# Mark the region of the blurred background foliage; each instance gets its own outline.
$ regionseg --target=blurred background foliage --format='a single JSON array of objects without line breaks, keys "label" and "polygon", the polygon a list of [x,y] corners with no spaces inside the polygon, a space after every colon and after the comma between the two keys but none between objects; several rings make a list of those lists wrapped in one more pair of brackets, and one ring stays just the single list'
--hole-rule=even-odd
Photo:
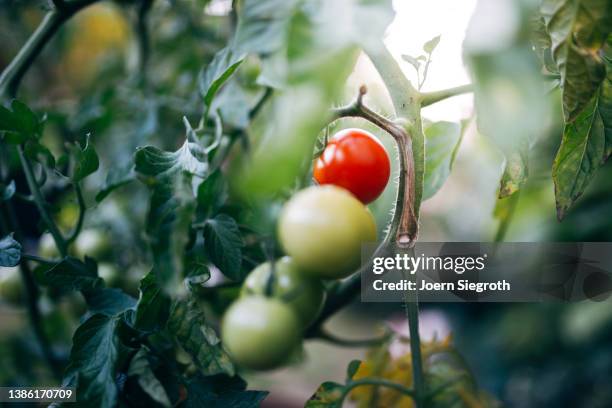
[{"label": "blurred background foliage", "polygon": [[[68,142],[84,142],[87,133],[100,158],[100,169],[84,181],[84,190],[90,208],[85,227],[102,246],[85,247],[81,253],[97,257],[106,282],[137,297],[138,283],[153,264],[144,234],[149,195],[143,184],[133,182],[133,151],[148,143],[173,152],[186,140],[183,116],[195,127],[202,115],[201,71],[225,46],[236,28],[236,53],[252,52],[205,110],[219,113],[227,129],[248,129],[249,139],[225,138],[234,165],[223,169],[236,179],[234,193],[256,202],[279,190],[291,193],[296,176],[309,183],[306,160],[328,118],[329,107],[351,101],[362,82],[369,86],[366,102],[385,115],[392,111],[386,92],[358,48],[373,37],[381,38],[393,16],[383,12],[373,17],[366,6],[352,17],[342,16],[342,2],[322,2],[296,15],[283,39],[249,43],[249,32],[242,32],[230,0],[156,1],[149,10],[130,0],[94,4],[69,21],[44,51],[26,77],[19,96],[35,110],[48,114],[43,140],[57,159],[68,152]],[[423,203],[420,241],[489,241],[499,237],[500,224],[508,241],[612,241],[612,169],[609,164],[593,175],[588,188],[560,224],[557,220],[551,169],[564,127],[560,92],[546,90],[539,79],[541,66],[532,50],[526,25],[533,2],[481,2],[465,34],[465,59],[476,85],[476,107],[487,113],[475,118],[471,107],[460,117],[445,118],[454,135],[438,141],[443,146],[458,144],[452,169],[437,185],[440,191]],[[566,406],[607,407],[612,403],[612,304],[606,302],[577,304],[423,304],[422,330],[425,339],[442,338],[451,332],[455,348],[461,351],[480,387],[510,407]],[[0,313],[0,385],[50,385],[56,382],[45,366],[28,325],[21,284],[15,269],[3,268]],[[304,362],[275,373],[246,375],[252,387],[272,390],[266,406],[301,406],[322,381],[342,379],[347,361],[365,358],[365,349],[338,349],[318,340],[307,343]],[[42,1],[0,1],[0,68],[5,68],[41,20],[48,5]],[[86,309],[82,297],[46,290],[42,299],[43,328],[59,356],[66,359],[70,351],[71,338]],[[333,318],[328,327],[358,339],[374,334],[384,321],[403,326],[401,304],[367,305],[356,303]],[[44,190],[58,225],[68,231],[77,220],[77,198],[63,178],[50,174]],[[44,251],[35,206],[20,201],[16,214],[25,232],[27,252]],[[15,180],[18,195],[27,193],[16,155],[1,151],[3,178]],[[382,234],[394,201],[394,183],[371,207]],[[379,136],[390,152],[395,151],[390,136],[359,119],[344,119],[331,125],[330,132],[349,126],[360,126]],[[270,87],[282,85],[286,92],[273,95],[252,124],[248,114]],[[261,229],[269,234],[273,227],[258,213]],[[436,127],[426,132],[430,148],[435,146]],[[104,186],[126,184],[105,197]],[[149,29],[144,36],[139,25],[145,13]],[[221,306],[234,294],[216,293]],[[290,7],[289,2],[275,11],[281,15]],[[307,24],[317,24],[315,31],[300,29]],[[246,157],[244,151],[250,143],[253,155]],[[255,250],[253,265],[263,256]],[[500,195],[499,179],[507,180]],[[442,69],[464,71],[460,65]],[[267,204],[264,211],[274,212],[275,206]],[[372,25],[363,36],[363,23]],[[404,62],[402,68],[411,73],[412,67]],[[518,168],[503,165],[518,162]],[[337,23],[340,17],[353,20]]]}]

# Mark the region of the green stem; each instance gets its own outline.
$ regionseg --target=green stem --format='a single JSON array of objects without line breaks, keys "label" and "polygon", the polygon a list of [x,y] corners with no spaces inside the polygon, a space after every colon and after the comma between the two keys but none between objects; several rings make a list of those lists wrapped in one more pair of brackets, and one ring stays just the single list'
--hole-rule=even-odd
[{"label": "green stem", "polygon": [[355,388],[362,386],[376,386],[390,388],[395,390],[405,395],[415,398],[415,393],[413,390],[402,385],[388,380],[377,378],[362,378],[364,379],[355,380],[351,381],[346,384],[342,394],[338,402],[338,406],[342,407],[344,401],[350,392]]},{"label": "green stem", "polygon": [[520,196],[520,190],[515,193],[506,199],[508,200],[508,211],[505,217],[502,218],[499,223],[498,228],[494,237],[494,242],[498,243],[503,241],[506,235],[515,213],[516,208],[518,204]]},{"label": "green stem", "polygon": [[71,235],[66,241],[67,246],[74,242],[80,233],[82,229],[85,215],[86,211],[86,206],[80,185],[77,181],[74,185],[75,192],[79,208],[79,213],[77,222],[75,227]]},{"label": "green stem", "polygon": [[148,26],[148,16],[153,4],[153,0],[141,0],[138,10],[136,22],[136,31],[138,40],[139,56],[139,73],[140,85],[145,88],[148,86],[147,70],[147,65],[149,60],[150,50],[150,38]]},{"label": "green stem", "polygon": [[[53,375],[59,380],[62,376],[62,365],[53,351],[49,340],[44,330],[42,322],[42,316],[38,304],[40,292],[33,277],[33,274],[27,262],[21,262],[19,268],[22,280],[24,284],[26,295],[26,300],[28,315],[36,340],[40,347],[42,353]],[[8,222],[4,219],[4,215],[0,210],[0,225],[2,228],[2,235],[9,232],[8,229],[13,231],[18,241],[23,242],[23,235],[21,230],[16,222],[15,213],[12,203],[9,201],[5,203],[9,214]],[[22,255],[23,259],[27,259],[27,255]]]},{"label": "green stem", "polygon": [[50,232],[62,257],[66,256],[67,252],[67,244],[57,226],[48,213],[45,204],[45,200],[35,179],[31,163],[25,154],[22,146],[18,146],[18,151],[19,157],[29,189],[34,198],[34,202],[40,214],[43,221],[46,225]]},{"label": "green stem", "polygon": [[57,261],[37,256],[37,255],[28,254],[22,253],[21,255],[21,259],[35,262],[47,265],[53,265],[57,263]]},{"label": "green stem", "polygon": [[35,60],[40,54],[48,42],[52,39],[64,22],[77,12],[98,0],[75,0],[70,2],[61,2],[61,7],[53,10],[47,13],[40,24],[10,63],[4,70],[0,76],[0,99],[15,97],[22,79]]},{"label": "green stem", "polygon": [[[412,248],[417,239],[418,231],[418,223],[423,186],[425,166],[425,144],[420,111],[421,110],[420,95],[403,73],[399,65],[385,46],[381,43],[377,46],[365,50],[370,59],[381,76],[390,95],[397,117],[406,121],[404,127],[408,136],[402,141],[397,142],[400,150],[400,163],[402,171],[400,178],[408,178],[408,191],[406,191],[403,204],[395,210],[403,213],[400,221],[397,244],[401,246]],[[420,340],[419,333],[418,298],[416,292],[410,292],[406,298],[406,313],[410,334],[415,403],[416,407],[420,408],[424,407],[425,382],[422,364]]]},{"label": "green stem", "polygon": [[377,338],[365,339],[351,339],[341,338],[323,330],[320,330],[317,338],[339,346],[346,347],[371,347],[379,345],[389,340],[390,333],[385,333],[384,335]]},{"label": "green stem", "polygon": [[422,93],[420,96],[421,104],[422,107],[428,106],[435,103],[448,98],[466,93],[473,92],[473,88],[472,84],[467,84],[460,86],[456,87],[438,91],[426,93]]}]

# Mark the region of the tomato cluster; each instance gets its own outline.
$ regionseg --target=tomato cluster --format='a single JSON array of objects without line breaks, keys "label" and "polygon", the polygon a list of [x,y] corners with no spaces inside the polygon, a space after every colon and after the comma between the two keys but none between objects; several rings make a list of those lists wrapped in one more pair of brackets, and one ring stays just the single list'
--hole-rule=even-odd
[{"label": "tomato cluster", "polygon": [[356,129],[347,129],[334,136],[315,165],[314,177],[322,185],[308,187],[296,193],[284,206],[278,220],[278,239],[287,256],[276,261],[262,264],[250,272],[243,285],[239,299],[228,308],[222,320],[222,335],[224,343],[235,362],[250,369],[270,369],[283,364],[299,346],[303,331],[317,319],[323,307],[325,292],[322,280],[341,279],[356,271],[360,264],[362,243],[376,241],[376,228],[373,216],[364,205],[378,197],[387,184],[390,172],[389,159],[383,146],[369,133]]}]

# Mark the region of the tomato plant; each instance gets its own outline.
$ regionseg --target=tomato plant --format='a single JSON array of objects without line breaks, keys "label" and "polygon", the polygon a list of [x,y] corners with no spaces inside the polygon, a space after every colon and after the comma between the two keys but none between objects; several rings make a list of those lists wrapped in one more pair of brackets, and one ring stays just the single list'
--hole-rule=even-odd
[{"label": "tomato plant", "polygon": [[[270,262],[262,264],[251,271],[245,280],[241,292],[242,296],[260,295],[264,296],[268,295],[278,299],[289,305],[298,315],[304,327],[309,326],[318,316],[323,306],[325,291],[320,281],[310,278],[301,272],[290,257],[284,257],[274,263],[273,269]],[[271,285],[268,293],[268,285]]]},{"label": "tomato plant", "polygon": [[388,155],[384,147],[372,134],[360,129],[344,129],[332,137],[319,157],[314,164],[313,175],[315,180],[321,185],[330,184],[345,188],[352,193],[365,204],[372,202],[382,193],[388,182],[390,175],[390,163]]},{"label": "tomato plant", "polygon": [[[303,370],[300,359],[314,362],[315,372],[340,381],[336,367],[349,365],[343,382],[324,382],[306,403],[307,408],[339,408],[347,398],[365,407],[497,406],[496,398],[521,406],[609,406],[609,307],[582,305],[566,317],[562,308],[527,309],[501,320],[495,307],[486,308],[487,318],[472,319],[474,310],[460,304],[440,311],[459,333],[461,351],[445,340],[421,341],[418,297],[407,294],[404,307],[356,308],[362,275],[372,261],[361,257],[367,243],[380,250],[398,246],[410,252],[419,239],[436,241],[534,239],[611,241],[608,158],[611,154],[612,70],[612,12],[607,1],[478,1],[470,21],[453,35],[466,33],[462,46],[437,35],[415,49],[409,42],[426,35],[405,22],[405,5],[387,0],[313,0],[155,1],[52,0],[43,7],[31,2],[0,2],[0,268],[0,289],[0,386],[71,386],[80,405],[91,407],[257,407],[264,401],[284,407],[295,402],[278,402],[276,378],[256,370],[281,369],[291,363]],[[344,362],[344,353],[311,351],[316,340],[339,346],[370,346],[363,362]],[[437,64],[437,51],[464,57],[463,62]],[[392,322],[398,309],[408,333],[382,322],[382,313]],[[516,334],[542,332],[540,348]],[[437,86],[466,77],[471,82],[439,90]],[[564,361],[572,375],[554,382]],[[356,340],[335,334],[354,327]],[[503,352],[489,348],[503,336]],[[462,18],[453,12],[452,24],[440,19],[450,29]],[[430,78],[453,72],[434,86]],[[559,382],[555,393],[540,389]],[[483,364],[481,355],[501,356]],[[401,42],[390,33],[401,28]],[[523,391],[525,402],[512,399]],[[597,350],[597,360],[584,350]]]}]

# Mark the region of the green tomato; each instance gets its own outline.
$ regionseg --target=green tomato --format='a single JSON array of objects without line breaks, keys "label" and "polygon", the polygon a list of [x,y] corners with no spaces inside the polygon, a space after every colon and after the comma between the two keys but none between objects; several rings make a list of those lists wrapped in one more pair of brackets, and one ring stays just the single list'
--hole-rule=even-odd
[{"label": "green tomato", "polygon": [[110,240],[107,232],[96,229],[88,229],[81,231],[81,232],[75,242],[74,252],[78,257],[83,258],[86,256],[98,259],[105,257],[111,249]]},{"label": "green tomato", "polygon": [[21,304],[24,299],[24,294],[22,280],[20,274],[20,267],[0,267],[0,298],[9,303],[15,305]]},{"label": "green tomato", "polygon": [[277,367],[286,361],[299,343],[301,331],[299,319],[292,309],[279,300],[258,296],[253,296],[236,300],[225,313],[222,323],[222,338],[225,346],[235,362],[247,368],[263,370]]},{"label": "green tomato", "polygon": [[55,243],[53,236],[49,233],[45,233],[41,235],[38,246],[38,252],[40,256],[47,258],[56,258],[60,257],[60,253]]},{"label": "green tomato", "polygon": [[362,243],[376,241],[376,226],[372,215],[363,204],[346,190],[332,185],[310,187],[299,192],[286,203],[281,213],[278,229],[279,239],[286,253],[291,256],[299,268],[314,277],[326,279],[336,279],[343,278],[353,273],[360,264]]},{"label": "green tomato", "polygon": [[[322,284],[319,280],[303,275],[290,257],[284,257],[275,262],[275,272],[271,296],[287,304],[296,312],[302,323],[303,327],[309,326],[318,316],[323,306],[325,292]],[[241,292],[241,296],[258,295],[265,295],[267,285],[271,272],[270,262],[265,262],[251,271],[244,283]]]}]

